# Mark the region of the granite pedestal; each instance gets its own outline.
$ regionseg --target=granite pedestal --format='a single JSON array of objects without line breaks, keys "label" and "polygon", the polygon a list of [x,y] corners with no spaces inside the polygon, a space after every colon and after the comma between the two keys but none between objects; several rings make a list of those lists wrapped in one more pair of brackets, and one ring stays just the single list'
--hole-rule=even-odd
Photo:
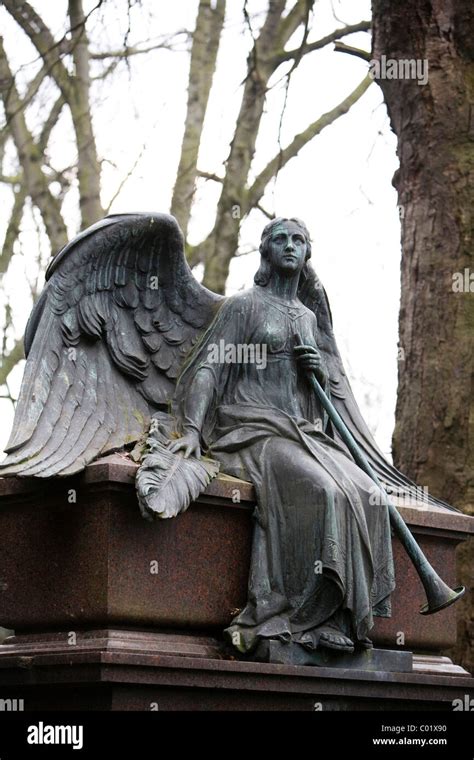
[{"label": "granite pedestal", "polygon": [[[376,651],[351,662],[326,660],[312,666],[286,659],[288,649],[269,658],[279,662],[250,662],[237,658],[222,644],[221,631],[245,603],[252,531],[253,489],[249,483],[219,476],[187,512],[175,519],[148,523],[140,517],[133,484],[136,467],[126,456],[117,454],[89,465],[81,476],[41,483],[13,478],[0,479],[0,534],[2,538],[2,561],[0,569],[0,625],[16,631],[0,648],[0,699],[24,699],[25,709],[187,709],[252,710],[452,709],[453,701],[473,694],[473,678],[440,653],[456,641],[456,614],[454,606],[427,618],[417,612],[425,596],[416,574],[397,539],[393,538],[397,582],[391,619],[378,619],[372,636]],[[399,509],[431,562],[449,584],[455,585],[455,547],[473,531],[473,519],[460,514],[414,506]],[[393,668],[379,669],[385,649],[393,652]],[[407,664],[413,651],[413,668]]]}]

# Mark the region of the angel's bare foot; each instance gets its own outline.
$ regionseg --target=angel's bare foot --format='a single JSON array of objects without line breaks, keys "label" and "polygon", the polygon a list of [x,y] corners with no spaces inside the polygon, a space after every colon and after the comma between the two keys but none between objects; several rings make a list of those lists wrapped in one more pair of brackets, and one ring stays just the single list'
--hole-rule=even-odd
[{"label": "angel's bare foot", "polygon": [[331,625],[326,624],[317,628],[316,630],[319,634],[319,647],[322,647],[338,651],[351,653],[354,652],[354,642],[337,628]]}]

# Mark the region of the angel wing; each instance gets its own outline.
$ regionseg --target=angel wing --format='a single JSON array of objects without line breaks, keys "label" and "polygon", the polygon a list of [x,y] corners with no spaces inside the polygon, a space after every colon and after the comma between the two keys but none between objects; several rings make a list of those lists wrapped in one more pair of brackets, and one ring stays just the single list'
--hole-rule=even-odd
[{"label": "angel wing", "polygon": [[80,471],[97,456],[119,449],[137,440],[146,432],[152,413],[167,409],[181,365],[197,337],[212,319],[223,298],[207,290],[196,281],[185,259],[183,237],[175,219],[167,214],[141,214],[111,215],[83,232],[61,250],[51,263],[46,274],[47,283],[30,317],[25,334],[26,365],[11,436],[6,449],[8,456],[0,465],[0,474],[43,477],[70,475]]},{"label": "angel wing", "polygon": [[[298,296],[303,303],[315,313],[318,323],[320,339],[318,345],[324,357],[329,374],[331,396],[335,407],[379,477],[386,487],[393,495],[418,501],[424,501],[429,505],[441,507],[454,511],[458,511],[452,506],[429,495],[425,495],[417,485],[388,462],[377,445],[360,411],[347,377],[334,335],[332,324],[332,316],[326,291],[313,269],[308,264],[306,277],[300,280]],[[338,443],[347,449],[338,432],[332,427],[333,434]]]}]

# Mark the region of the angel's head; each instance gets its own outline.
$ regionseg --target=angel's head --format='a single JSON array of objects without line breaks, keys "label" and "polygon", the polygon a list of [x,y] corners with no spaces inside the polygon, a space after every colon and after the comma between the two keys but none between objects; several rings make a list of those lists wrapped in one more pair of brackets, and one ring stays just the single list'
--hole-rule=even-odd
[{"label": "angel's head", "polygon": [[311,242],[309,232],[306,226],[299,218],[276,218],[268,223],[263,230],[259,249],[261,256],[260,266],[254,277],[254,281],[257,285],[264,286],[268,284],[273,269],[277,267],[290,276],[303,273],[307,266],[307,262],[311,256]]}]

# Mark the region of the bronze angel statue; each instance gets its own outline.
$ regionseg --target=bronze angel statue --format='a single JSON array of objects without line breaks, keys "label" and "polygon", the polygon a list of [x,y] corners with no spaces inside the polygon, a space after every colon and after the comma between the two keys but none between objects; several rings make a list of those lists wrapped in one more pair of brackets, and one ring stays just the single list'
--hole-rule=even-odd
[{"label": "bronze angel statue", "polygon": [[[0,474],[42,478],[73,475],[99,456],[130,447],[148,435],[137,482],[140,505],[144,516],[170,517],[185,509],[220,469],[227,474],[252,482],[257,495],[247,606],[230,622],[226,635],[242,653],[251,653],[262,639],[292,642],[312,652],[320,647],[345,652],[372,646],[368,637],[375,615],[390,616],[390,596],[395,586],[388,503],[373,499],[374,480],[355,462],[342,435],[312,389],[307,376],[314,375],[375,473],[394,494],[405,495],[419,489],[384,458],[374,441],[358,409],[336,345],[327,295],[310,264],[311,244],[307,228],[299,219],[274,219],[264,228],[260,246],[261,262],[252,287],[227,298],[212,293],[196,281],[185,259],[183,237],[175,218],[162,214],[123,214],[108,217],[80,234],[53,259],[46,274],[47,283],[30,317],[25,334],[26,367],[6,459],[0,464]],[[239,347],[261,348],[256,362],[257,351],[238,351]]]}]

